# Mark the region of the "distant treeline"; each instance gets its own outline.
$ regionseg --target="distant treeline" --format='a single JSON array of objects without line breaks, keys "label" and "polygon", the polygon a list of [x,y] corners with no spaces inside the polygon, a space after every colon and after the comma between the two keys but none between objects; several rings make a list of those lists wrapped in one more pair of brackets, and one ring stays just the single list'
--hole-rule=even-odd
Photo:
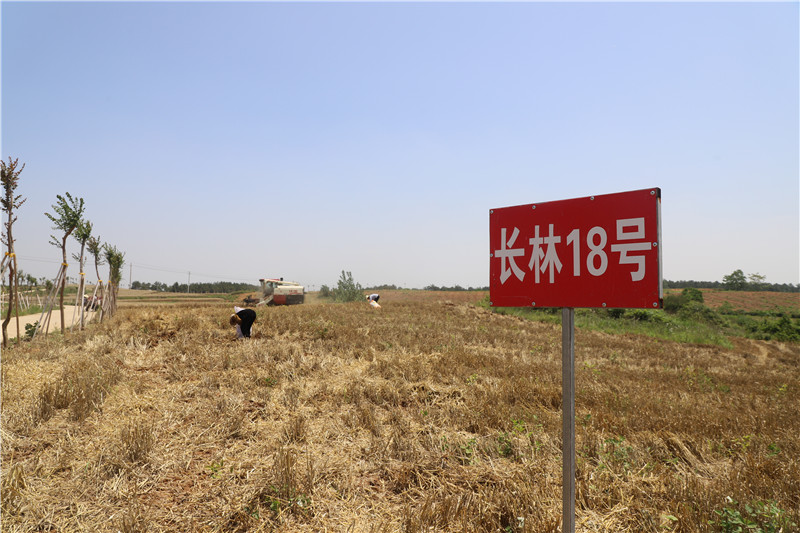
[{"label": "distant treeline", "polygon": [[176,282],[171,285],[159,282],[147,283],[145,282],[133,281],[130,288],[134,290],[149,290],[161,292],[174,292],[183,293],[187,292],[196,293],[229,293],[255,291],[260,288],[256,285],[244,283],[223,282],[205,283],[191,283],[189,287],[185,284],[180,284]]},{"label": "distant treeline", "polygon": [[381,285],[377,285],[366,287],[360,290],[374,291],[381,290],[403,290],[403,287],[398,286],[393,284],[385,284]]},{"label": "distant treeline", "polygon": [[754,283],[746,282],[733,286],[729,283],[713,281],[678,280],[680,281],[663,280],[663,287],[666,289],[681,289],[688,288],[707,289],[730,290],[755,291],[788,292],[800,292],[800,284],[772,284],[763,282],[759,283]]},{"label": "distant treeline", "polygon": [[[682,289],[689,288],[727,290],[789,292],[800,292],[800,284],[774,284],[763,282],[754,282],[743,279],[735,279],[735,284],[729,278],[727,282],[711,281],[679,280],[663,280],[663,288],[668,289]],[[187,284],[174,283],[170,285],[159,282],[150,283],[135,281],[131,284],[131,289],[138,290],[149,290],[161,292],[224,293],[255,291],[259,290],[258,286],[251,284],[226,282],[204,283],[191,283],[190,290],[187,292]],[[489,286],[482,287],[441,286],[430,284],[421,289],[428,291],[489,291]],[[403,290],[403,287],[392,284],[383,284],[364,288],[363,290],[375,291],[388,290]]]},{"label": "distant treeline", "polygon": [[[739,279],[734,276],[731,280],[727,278],[725,282],[709,281],[681,280],[677,281],[663,280],[663,288],[683,289],[687,288],[729,290],[752,291],[791,292],[800,292],[800,284],[787,284],[767,283],[763,281],[748,281],[744,279]],[[459,285],[451,286],[439,286],[431,284],[423,288],[423,290],[432,291],[490,291],[489,287],[471,287],[465,288]],[[393,285],[382,285],[384,286],[374,287],[369,290],[392,290],[400,288]]]},{"label": "distant treeline", "polygon": [[488,291],[490,287],[469,287],[465,288],[459,285],[451,286],[439,286],[431,284],[427,286],[422,290],[433,291]]},{"label": "distant treeline", "polygon": [[[430,291],[488,291],[490,287],[471,287],[465,288],[459,285],[451,286],[439,286],[431,284],[431,285],[426,286],[421,290]],[[376,291],[381,290],[407,290],[402,287],[392,284],[386,284],[366,287],[362,290]],[[409,289],[412,290],[419,290],[417,289]]]}]

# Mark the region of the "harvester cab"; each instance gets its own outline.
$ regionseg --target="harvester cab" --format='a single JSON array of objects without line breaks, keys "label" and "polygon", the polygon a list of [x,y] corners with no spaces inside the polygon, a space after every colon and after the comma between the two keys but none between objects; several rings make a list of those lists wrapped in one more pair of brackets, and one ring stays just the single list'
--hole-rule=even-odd
[{"label": "harvester cab", "polygon": [[300,304],[304,303],[305,291],[303,286],[297,282],[284,281],[282,277],[281,279],[260,279],[262,291],[262,298],[258,305],[287,305]]}]

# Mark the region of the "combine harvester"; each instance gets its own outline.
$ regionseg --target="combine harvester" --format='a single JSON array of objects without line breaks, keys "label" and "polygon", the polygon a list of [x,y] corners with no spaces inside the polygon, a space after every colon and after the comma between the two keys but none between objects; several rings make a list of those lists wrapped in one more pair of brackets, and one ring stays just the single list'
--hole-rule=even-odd
[{"label": "combine harvester", "polygon": [[304,286],[295,282],[285,281],[282,278],[278,279],[260,279],[262,291],[262,297],[258,305],[287,305],[300,304],[304,303],[305,293]]}]

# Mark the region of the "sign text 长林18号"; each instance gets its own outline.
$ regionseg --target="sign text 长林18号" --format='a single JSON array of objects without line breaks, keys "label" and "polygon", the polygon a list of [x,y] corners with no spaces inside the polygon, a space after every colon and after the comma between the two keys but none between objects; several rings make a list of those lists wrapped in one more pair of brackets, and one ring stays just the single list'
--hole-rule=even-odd
[{"label": "sign text \u957f\u679718\u53f7", "polygon": [[495,209],[490,210],[490,297],[493,306],[578,307],[661,307],[660,188],[643,190]]}]

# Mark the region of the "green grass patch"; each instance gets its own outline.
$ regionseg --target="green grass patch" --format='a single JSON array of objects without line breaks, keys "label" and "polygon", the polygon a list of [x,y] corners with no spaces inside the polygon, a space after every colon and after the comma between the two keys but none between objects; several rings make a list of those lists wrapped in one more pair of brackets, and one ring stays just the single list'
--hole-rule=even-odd
[{"label": "green grass patch", "polygon": [[[39,305],[31,305],[31,306],[19,309],[19,316],[27,315],[36,314],[41,314],[43,308]],[[0,311],[0,315],[4,320],[8,309],[8,305],[4,305]],[[12,317],[16,316],[12,311]]]},{"label": "green grass patch", "polygon": [[[575,327],[618,335],[637,334],[676,342],[717,345],[728,348],[734,347],[728,337],[736,336],[763,340],[800,341],[800,321],[787,314],[759,316],[735,313],[723,314],[707,307],[700,302],[690,300],[672,307],[671,311],[646,309],[575,309]],[[524,308],[492,308],[496,313],[556,324],[561,324],[561,313],[559,308],[538,309]],[[487,297],[479,304],[489,308]]]},{"label": "green grass patch", "polygon": [[729,496],[726,500],[727,506],[721,510],[715,510],[716,518],[707,522],[712,526],[716,526],[717,530],[726,533],[750,532],[755,533],[777,533],[795,531],[797,524],[791,520],[789,513],[782,509],[773,501],[762,502],[757,501],[741,504]]}]

